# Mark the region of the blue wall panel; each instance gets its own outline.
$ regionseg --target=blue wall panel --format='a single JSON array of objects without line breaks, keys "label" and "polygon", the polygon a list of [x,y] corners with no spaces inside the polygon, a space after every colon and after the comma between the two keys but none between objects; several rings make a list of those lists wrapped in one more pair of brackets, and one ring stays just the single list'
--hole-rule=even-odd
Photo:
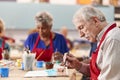
[{"label": "blue wall panel", "polygon": [[[74,14],[81,6],[79,5],[60,5],[44,4],[40,4],[30,3],[26,3],[22,4],[14,3],[10,2],[12,3],[2,2],[4,3],[0,3],[0,17],[5,21],[6,27],[7,28],[23,29],[27,29],[35,27],[34,20],[34,16],[35,16],[37,12],[42,11],[46,11],[50,12],[53,16],[54,18],[54,22],[53,29],[60,29],[60,27],[64,25],[68,27],[70,29],[74,29],[72,21],[72,18]],[[108,21],[110,22],[114,21],[114,7],[112,6],[98,6],[100,7],[96,7],[98,8],[103,11],[103,12],[107,18]]]}]

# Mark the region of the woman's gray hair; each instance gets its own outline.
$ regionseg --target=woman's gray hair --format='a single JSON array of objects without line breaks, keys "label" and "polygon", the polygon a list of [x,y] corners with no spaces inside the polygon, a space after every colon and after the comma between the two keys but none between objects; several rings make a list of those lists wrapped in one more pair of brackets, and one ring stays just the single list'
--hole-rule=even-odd
[{"label": "woman's gray hair", "polygon": [[42,25],[44,23],[51,27],[53,24],[53,19],[51,14],[46,11],[41,12],[37,13],[35,17],[35,21],[36,25]]},{"label": "woman's gray hair", "polygon": [[73,17],[73,22],[76,26],[81,20],[88,21],[93,17],[96,17],[102,22],[106,21],[106,19],[103,13],[98,9],[91,6],[86,6],[84,7],[83,7],[77,11]]}]

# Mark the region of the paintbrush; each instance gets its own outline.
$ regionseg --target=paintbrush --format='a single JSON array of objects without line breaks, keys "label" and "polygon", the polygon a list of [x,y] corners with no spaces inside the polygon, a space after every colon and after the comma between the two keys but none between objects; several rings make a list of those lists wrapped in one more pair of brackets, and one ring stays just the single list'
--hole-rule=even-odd
[{"label": "paintbrush", "polygon": [[70,53],[68,52],[64,54],[63,59],[64,67],[62,71],[63,72],[65,70],[67,70],[67,66],[66,68],[67,63],[66,59],[68,54]]}]

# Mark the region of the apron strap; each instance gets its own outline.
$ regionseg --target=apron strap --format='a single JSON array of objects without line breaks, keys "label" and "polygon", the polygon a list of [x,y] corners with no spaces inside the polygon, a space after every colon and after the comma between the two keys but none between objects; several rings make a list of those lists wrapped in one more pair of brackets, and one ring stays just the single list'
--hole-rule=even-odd
[{"label": "apron strap", "polygon": [[98,46],[97,49],[99,51],[100,46],[105,38],[107,33],[112,29],[115,27],[116,27],[116,23],[115,23],[109,27],[105,32],[102,37]]},{"label": "apron strap", "polygon": [[[53,49],[53,44],[52,33],[50,31],[50,46],[51,52],[55,51]],[[40,39],[40,36],[38,35],[37,39],[34,46],[32,51],[36,48]]]},{"label": "apron strap", "polygon": [[116,27],[116,24],[115,23],[109,27],[104,33],[97,48],[95,52],[93,52],[91,61],[90,62],[90,67],[91,79],[89,80],[94,80],[92,79],[97,80],[98,75],[99,77],[100,71],[100,70],[97,66],[96,62],[98,54],[99,49],[102,43],[106,36],[109,31],[115,27]]}]

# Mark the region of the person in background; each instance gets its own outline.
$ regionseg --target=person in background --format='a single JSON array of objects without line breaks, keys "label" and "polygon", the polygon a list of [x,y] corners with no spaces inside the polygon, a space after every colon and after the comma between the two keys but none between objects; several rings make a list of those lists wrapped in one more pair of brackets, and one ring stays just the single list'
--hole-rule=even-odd
[{"label": "person in background", "polygon": [[51,60],[53,53],[58,52],[62,55],[67,52],[69,51],[65,38],[60,34],[56,33],[52,31],[53,22],[53,18],[52,18],[51,14],[45,11],[41,11],[43,12],[39,12],[35,17],[35,21],[36,27],[38,30],[38,32],[33,33],[28,36],[24,44],[25,48],[29,48],[31,52],[35,52],[36,54],[36,58],[39,62],[41,60],[47,62],[51,61]]},{"label": "person in background", "polygon": [[33,33],[38,32],[38,29],[36,28],[32,28],[34,29],[30,29],[28,32],[28,36],[29,35]]},{"label": "person in background", "polygon": [[[11,37],[5,36],[5,32],[3,36],[2,34],[2,39],[3,39],[9,44],[15,43],[15,39],[14,39]],[[0,19],[0,24],[3,28],[4,26],[4,21],[3,23],[2,19]],[[5,29],[4,28],[4,30],[5,30]]]},{"label": "person in background", "polygon": [[92,56],[89,64],[83,63],[84,62],[79,62],[73,55],[69,54],[66,57],[67,62],[67,66],[74,68],[81,73],[86,74],[84,75],[90,76],[90,80],[119,80],[120,78],[119,73],[120,75],[120,68],[119,70],[120,64],[120,60],[119,62],[120,57],[119,52],[120,54],[120,48],[119,50],[120,42],[120,35],[119,37],[120,32],[120,28],[116,27],[116,23],[108,23],[104,15],[101,11],[96,8],[90,6],[86,6],[84,7],[83,7],[75,14],[73,18],[73,22],[79,31],[81,34],[81,32],[84,33],[84,37],[90,41],[91,41],[90,37],[92,36],[93,39],[97,41],[98,45],[96,51],[92,53]]},{"label": "person in background", "polygon": [[67,44],[68,47],[71,51],[73,47],[73,44],[71,40],[67,38],[68,32],[68,31],[67,27],[64,26],[60,29],[60,33],[65,37]]},{"label": "person in background", "polygon": [[4,35],[5,29],[4,24],[1,18],[0,21],[0,61],[3,57],[2,54],[4,51],[5,50],[10,51],[10,45],[9,47],[8,42],[7,44],[4,38],[2,38],[6,35]]}]

